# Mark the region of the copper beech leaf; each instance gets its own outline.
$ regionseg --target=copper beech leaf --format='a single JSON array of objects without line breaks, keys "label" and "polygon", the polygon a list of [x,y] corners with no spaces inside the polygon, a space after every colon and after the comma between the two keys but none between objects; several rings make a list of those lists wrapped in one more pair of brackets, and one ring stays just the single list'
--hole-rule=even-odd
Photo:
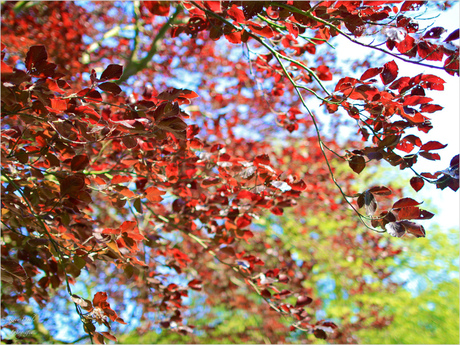
[{"label": "copper beech leaf", "polygon": [[418,192],[424,185],[424,180],[420,177],[412,177],[410,181],[410,184],[414,190]]},{"label": "copper beech leaf", "polygon": [[31,70],[33,66],[39,63],[47,60],[48,56],[45,46],[41,45],[37,45],[35,46],[31,46],[28,51],[26,55],[25,63],[27,70]]},{"label": "copper beech leaf", "polygon": [[449,42],[454,40],[459,39],[459,34],[460,30],[458,29],[454,30],[452,33],[451,32],[448,36],[444,41],[445,42]]},{"label": "copper beech leaf", "polygon": [[395,80],[398,74],[398,67],[394,61],[390,61],[384,65],[382,73],[380,75],[383,83],[386,85],[390,83]]},{"label": "copper beech leaf", "polygon": [[394,237],[402,237],[405,233],[406,232],[405,227],[400,223],[402,222],[391,222],[387,224],[386,223],[385,228],[390,235]]},{"label": "copper beech leaf", "polygon": [[123,73],[123,66],[116,64],[109,64],[103,72],[100,78],[100,81],[113,80],[121,79],[120,78]]},{"label": "copper beech leaf", "polygon": [[89,164],[89,159],[87,155],[78,155],[74,157],[73,156],[71,163],[71,169],[74,171],[80,171],[85,169]]},{"label": "copper beech leaf", "polygon": [[303,307],[309,304],[313,301],[311,297],[305,296],[299,296],[297,299],[295,307]]},{"label": "copper beech leaf", "polygon": [[382,186],[377,186],[370,188],[369,191],[370,192],[375,195],[391,195],[392,193],[392,192],[388,187]]},{"label": "copper beech leaf", "polygon": [[421,204],[422,203],[418,202],[411,198],[402,198],[393,204],[392,208],[394,209],[399,208],[413,206],[417,206]]},{"label": "copper beech leaf", "polygon": [[366,164],[364,157],[360,156],[352,156],[350,160],[348,162],[350,167],[354,172],[358,174],[365,168]]},{"label": "copper beech leaf", "polygon": [[421,210],[417,207],[411,206],[407,206],[409,207],[404,207],[400,209],[398,213],[398,217],[400,220],[409,219],[417,219],[419,218],[421,214]]},{"label": "copper beech leaf", "polygon": [[163,195],[167,192],[163,191],[162,191],[157,188],[152,186],[152,187],[147,188],[145,191],[147,199],[151,202],[156,203],[161,201],[164,199],[160,196]]},{"label": "copper beech leaf", "polygon": [[436,150],[444,148],[448,145],[446,144],[444,145],[436,141],[429,141],[421,146],[420,149],[421,151],[425,151]]},{"label": "copper beech leaf", "polygon": [[26,281],[28,278],[28,276],[24,269],[19,263],[19,262],[15,260],[2,257],[1,262],[1,269],[7,272],[22,281]]},{"label": "copper beech leaf", "polygon": [[366,80],[376,76],[380,74],[383,70],[383,68],[381,67],[379,68],[371,68],[365,71],[361,77],[360,80]]},{"label": "copper beech leaf", "polygon": [[111,93],[115,95],[117,95],[122,92],[122,89],[116,84],[112,82],[104,82],[106,83],[99,84],[98,87],[103,90]]},{"label": "copper beech leaf", "polygon": [[403,220],[398,223],[400,223],[404,226],[407,232],[412,234],[417,237],[425,237],[425,230],[423,226],[413,222],[407,220]]}]

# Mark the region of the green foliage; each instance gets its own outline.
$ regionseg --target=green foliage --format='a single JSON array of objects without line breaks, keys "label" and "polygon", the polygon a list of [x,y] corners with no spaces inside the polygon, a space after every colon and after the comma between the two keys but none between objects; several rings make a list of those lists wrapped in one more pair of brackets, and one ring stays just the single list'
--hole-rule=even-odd
[{"label": "green foliage", "polygon": [[409,283],[407,287],[413,287],[413,293],[399,288],[395,294],[378,297],[381,303],[387,304],[387,313],[395,316],[391,325],[382,330],[369,329],[360,331],[358,335],[362,343],[415,344],[440,344],[458,344],[459,338],[459,295],[458,262],[459,251],[458,246],[458,231],[452,230],[446,234],[437,229],[428,237],[428,240],[416,241],[409,244],[408,248],[400,258],[402,262],[397,266],[397,270],[405,275]]}]

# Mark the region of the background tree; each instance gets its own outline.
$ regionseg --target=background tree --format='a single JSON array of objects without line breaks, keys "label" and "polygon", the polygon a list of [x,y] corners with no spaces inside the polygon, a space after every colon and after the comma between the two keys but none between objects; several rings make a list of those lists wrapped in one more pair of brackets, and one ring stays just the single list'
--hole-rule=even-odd
[{"label": "background tree", "polygon": [[[341,229],[331,243],[342,250],[344,240],[367,255],[397,255],[397,251],[376,251],[384,235],[425,237],[425,229],[413,220],[431,218],[434,214],[419,208],[420,202],[394,191],[400,200],[385,198],[393,193],[387,186],[368,186],[360,191],[353,189],[352,180],[366,167],[384,159],[393,166],[414,171],[413,188],[419,190],[426,183],[458,190],[458,156],[453,158],[449,167],[433,174],[416,172],[412,167],[419,157],[437,161],[439,154],[430,152],[445,147],[437,141],[423,142],[408,130],[430,131],[429,114],[441,109],[426,93],[443,90],[444,81],[436,75],[423,73],[413,77],[400,76],[396,60],[403,60],[458,76],[458,48],[450,43],[458,38],[458,30],[447,34],[441,27],[421,28],[409,14],[425,5],[417,0],[396,4],[384,2],[322,2],[312,5],[307,2],[134,2],[130,3],[4,2],[2,14],[2,305],[3,315],[31,312],[24,306],[32,300],[44,310],[54,295],[72,301],[83,329],[94,342],[116,339],[110,328],[138,319],[140,332],[159,326],[180,333],[192,332],[183,303],[192,291],[202,291],[207,303],[251,314],[263,311],[266,337],[285,340],[286,324],[323,340],[328,332],[337,341],[353,341],[352,336],[329,321],[317,320],[312,313],[322,303],[308,288],[303,270],[281,242],[271,244],[267,234],[257,229],[256,220],[270,213],[279,216],[292,207],[300,217],[324,217],[339,224],[353,215],[370,231],[363,234]],[[361,79],[347,77],[335,64],[334,54],[324,54],[336,35],[390,56],[392,60],[372,67],[363,64]],[[381,280],[388,273],[382,265],[346,270],[355,276],[370,274]],[[359,135],[338,141],[343,116],[354,121]],[[332,120],[322,122],[306,102],[319,99]],[[377,42],[363,43],[361,36],[375,35]],[[83,289],[76,283],[87,278],[93,282]],[[67,330],[71,336],[80,337],[78,330]],[[38,342],[32,335],[22,341]],[[282,144],[277,148],[272,144],[278,139]],[[352,169],[343,170],[343,161]]]}]

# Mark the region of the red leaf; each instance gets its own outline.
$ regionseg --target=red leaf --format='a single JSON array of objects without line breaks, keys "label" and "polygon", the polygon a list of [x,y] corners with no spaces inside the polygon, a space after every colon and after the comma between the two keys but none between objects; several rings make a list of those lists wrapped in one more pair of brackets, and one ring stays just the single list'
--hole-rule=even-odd
[{"label": "red leaf", "polygon": [[236,223],[237,227],[241,229],[242,228],[249,226],[251,223],[251,218],[247,215],[246,214],[241,217],[237,218]]},{"label": "red leaf", "polygon": [[423,41],[422,41],[418,43],[417,48],[417,52],[420,57],[429,61],[442,61],[444,54],[442,48],[436,45]]},{"label": "red leaf", "polygon": [[204,4],[207,8],[216,13],[220,13],[222,12],[221,1],[204,1]]},{"label": "red leaf", "polygon": [[145,192],[146,194],[146,196],[149,201],[154,203],[162,201],[164,199],[160,196],[163,195],[167,192],[158,189],[158,188],[152,186],[152,187],[147,188]]},{"label": "red leaf", "polygon": [[275,215],[279,216],[283,215],[284,212],[283,209],[282,209],[278,207],[273,207],[270,211]]},{"label": "red leaf", "polygon": [[155,97],[158,99],[162,100],[171,101],[172,102],[177,100],[180,98],[184,98],[188,99],[200,97],[195,92],[187,89],[181,89],[169,88],[168,90],[164,91],[157,96]]},{"label": "red leaf", "polygon": [[252,32],[253,32],[267,38],[270,38],[274,36],[274,32],[272,28],[271,27],[267,25],[268,26],[261,27],[260,25],[253,23],[249,24],[249,26]]},{"label": "red leaf", "polygon": [[412,151],[414,147],[414,145],[419,146],[423,145],[420,139],[420,138],[414,135],[408,135],[403,138],[400,141],[396,147],[399,150],[401,150],[408,153]]},{"label": "red leaf", "polygon": [[128,176],[115,175],[112,179],[111,182],[113,184],[118,184],[128,182],[130,182],[132,178]]},{"label": "red leaf", "polygon": [[259,166],[259,164],[268,165],[270,165],[270,159],[268,155],[267,154],[263,154],[263,155],[256,156],[254,160],[254,164],[255,166]]},{"label": "red leaf", "polygon": [[78,155],[74,157],[73,158],[71,162],[71,170],[76,171],[84,170],[87,167],[89,163],[89,158],[86,156],[88,155]]},{"label": "red leaf", "polygon": [[237,44],[241,43],[242,31],[237,31],[229,34],[225,34],[225,36],[230,43]]},{"label": "red leaf", "polygon": [[299,30],[298,26],[294,23],[285,22],[285,25],[288,30],[288,32],[296,38],[297,38],[299,34]]},{"label": "red leaf", "polygon": [[418,192],[424,185],[424,180],[422,178],[418,177],[412,177],[410,181],[410,184],[414,190]]},{"label": "red leaf", "polygon": [[117,95],[122,92],[122,89],[116,84],[112,82],[104,82],[106,83],[99,84],[98,87],[103,90],[107,92],[109,92],[115,95]]},{"label": "red leaf", "polygon": [[435,112],[443,109],[443,107],[439,105],[431,104],[425,104],[421,106],[420,111],[422,112],[429,113],[433,113]]},{"label": "red leaf", "polygon": [[52,110],[60,111],[64,111],[67,110],[67,101],[62,99],[51,99],[51,106]]},{"label": "red leaf", "polygon": [[390,61],[384,65],[383,71],[380,75],[382,82],[386,85],[390,83],[395,80],[398,74],[398,68],[397,64],[393,61]]},{"label": "red leaf", "polygon": [[401,93],[401,90],[409,86],[410,77],[401,77],[392,83],[389,87],[391,89],[398,89]]},{"label": "red leaf", "polygon": [[102,304],[107,301],[107,293],[105,292],[97,292],[94,297],[93,299],[93,303],[94,307],[97,307],[102,308],[106,306]]},{"label": "red leaf", "polygon": [[38,46],[31,46],[28,51],[26,55],[25,63],[26,67],[29,71],[31,70],[33,66],[37,65],[37,64],[47,60],[48,57],[45,46],[41,45],[36,45]]},{"label": "red leaf", "polygon": [[358,174],[365,168],[366,164],[364,157],[360,156],[353,156],[348,162],[351,169]]},{"label": "red leaf", "polygon": [[417,96],[406,96],[403,105],[406,106],[411,106],[428,103],[432,101],[433,101],[433,99],[428,97],[419,96],[415,95]]},{"label": "red leaf", "polygon": [[418,219],[431,219],[434,215],[435,214],[425,210],[421,210],[421,211],[420,215]]},{"label": "red leaf", "polygon": [[120,229],[121,232],[126,232],[128,233],[132,231],[136,230],[137,226],[137,223],[134,221],[126,221],[121,224]]},{"label": "red leaf", "polygon": [[120,79],[123,73],[123,66],[116,64],[111,64],[107,66],[107,67],[104,71],[101,76],[100,81],[110,80],[114,80]]},{"label": "red leaf", "polygon": [[448,36],[444,41],[445,42],[449,42],[455,40],[459,38],[459,29],[454,30],[452,33],[451,32]]},{"label": "red leaf", "polygon": [[233,4],[231,8],[227,10],[227,12],[228,16],[235,20],[237,22],[242,24],[245,23],[245,17],[243,11],[235,4]]},{"label": "red leaf", "polygon": [[418,202],[411,198],[403,198],[394,203],[392,207],[393,209],[398,208],[413,206],[416,206],[421,204],[422,203]]},{"label": "red leaf", "polygon": [[316,68],[316,72],[319,79],[323,81],[329,81],[333,79],[332,73],[330,71],[329,67],[325,65],[321,65]]},{"label": "red leaf", "polygon": [[102,101],[102,97],[100,93],[96,90],[84,89],[80,91],[76,94],[80,97],[83,97],[87,99],[93,99],[98,101]]},{"label": "red leaf", "polygon": [[423,151],[418,153],[419,155],[429,160],[434,160],[432,161],[439,160],[440,160],[440,155],[436,153],[432,153],[425,151]]},{"label": "red leaf", "polygon": [[388,188],[384,186],[376,186],[369,189],[369,190],[372,194],[379,195],[391,195],[392,193],[392,191]]},{"label": "red leaf", "polygon": [[360,79],[361,80],[365,80],[377,76],[375,75],[379,75],[383,70],[383,68],[371,68],[364,72]]},{"label": "red leaf", "polygon": [[416,219],[420,217],[421,211],[418,207],[411,206],[407,207],[404,207],[399,210],[398,215],[399,220],[410,219]]},{"label": "red leaf", "polygon": [[289,187],[290,185],[292,189],[296,191],[301,191],[305,190],[307,186],[305,182],[301,179],[300,180],[294,183],[289,183]]},{"label": "red leaf", "polygon": [[410,221],[404,220],[399,222],[400,223],[405,227],[406,231],[416,236],[417,237],[425,237],[425,232],[424,227],[416,223]]},{"label": "red leaf", "polygon": [[459,74],[459,59],[458,54],[453,54],[455,55],[450,56],[445,60],[444,64],[444,68],[453,70],[455,71],[448,71],[446,70],[447,73],[451,75]]},{"label": "red leaf", "polygon": [[412,36],[408,35],[406,35],[406,36],[403,41],[402,41],[396,45],[397,48],[400,53],[413,57],[416,55],[416,49],[414,49],[415,45],[415,40]]},{"label": "red leaf", "polygon": [[448,145],[446,144],[444,145],[436,141],[429,141],[421,146],[420,149],[420,150],[425,151],[436,150],[445,148]]},{"label": "red leaf", "polygon": [[194,279],[188,283],[188,286],[192,289],[197,291],[201,291],[202,289],[202,281],[197,279]]}]

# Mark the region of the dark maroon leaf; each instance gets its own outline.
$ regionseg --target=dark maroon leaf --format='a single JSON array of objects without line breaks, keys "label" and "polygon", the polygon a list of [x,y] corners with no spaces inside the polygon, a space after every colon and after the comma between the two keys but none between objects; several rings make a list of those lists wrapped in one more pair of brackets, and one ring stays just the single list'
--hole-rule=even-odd
[{"label": "dark maroon leaf", "polygon": [[402,220],[404,221],[400,221],[400,222],[405,228],[407,232],[412,234],[416,236],[417,237],[425,237],[425,232],[424,227],[418,224],[407,220]]},{"label": "dark maroon leaf", "polygon": [[117,95],[122,92],[122,89],[116,84],[112,82],[104,82],[106,83],[99,84],[98,87],[103,90],[107,92],[109,92],[115,95]]},{"label": "dark maroon leaf", "polygon": [[77,171],[84,170],[89,163],[89,158],[85,155],[78,155],[74,157],[73,156],[71,163],[71,168],[73,171]]},{"label": "dark maroon leaf", "polygon": [[315,329],[313,332],[314,336],[319,339],[327,339],[327,337],[326,332],[320,329]]},{"label": "dark maroon leaf", "polygon": [[128,149],[132,149],[138,146],[138,141],[136,137],[130,136],[126,136],[122,138],[123,145],[124,144]]},{"label": "dark maroon leaf", "polygon": [[29,71],[32,69],[33,65],[36,67],[36,65],[43,62],[47,60],[48,56],[44,45],[38,45],[36,46],[31,46],[28,51],[26,55],[25,63],[26,67]]},{"label": "dark maroon leaf", "polygon": [[410,181],[410,184],[414,190],[418,192],[424,185],[424,180],[422,178],[418,177],[414,176],[416,177],[412,177]]},{"label": "dark maroon leaf", "polygon": [[1,269],[5,271],[22,281],[26,281],[28,278],[27,274],[24,269],[19,263],[19,262],[15,260],[2,257],[1,262]]},{"label": "dark maroon leaf", "polygon": [[305,306],[309,304],[313,301],[312,298],[311,298],[307,296],[302,296],[298,297],[295,307],[297,307],[296,308]]},{"label": "dark maroon leaf", "polygon": [[261,296],[263,296],[265,298],[271,298],[271,294],[267,289],[263,289],[261,292]]},{"label": "dark maroon leaf", "polygon": [[440,158],[439,154],[435,153],[425,152],[427,151],[423,151],[418,153],[419,155],[429,160],[440,160]]},{"label": "dark maroon leaf", "polygon": [[451,32],[448,36],[444,41],[445,42],[449,42],[455,40],[459,38],[459,29],[454,30],[452,33]]},{"label": "dark maroon leaf", "polygon": [[423,38],[428,39],[438,39],[446,31],[444,28],[440,27],[433,27],[424,34]]},{"label": "dark maroon leaf", "polygon": [[104,71],[101,76],[100,81],[111,80],[115,80],[120,79],[123,73],[123,66],[116,64],[111,64],[107,66],[107,67]]},{"label": "dark maroon leaf", "polygon": [[349,165],[351,169],[355,172],[359,174],[365,167],[366,163],[364,157],[360,156],[353,156],[349,161]]}]

